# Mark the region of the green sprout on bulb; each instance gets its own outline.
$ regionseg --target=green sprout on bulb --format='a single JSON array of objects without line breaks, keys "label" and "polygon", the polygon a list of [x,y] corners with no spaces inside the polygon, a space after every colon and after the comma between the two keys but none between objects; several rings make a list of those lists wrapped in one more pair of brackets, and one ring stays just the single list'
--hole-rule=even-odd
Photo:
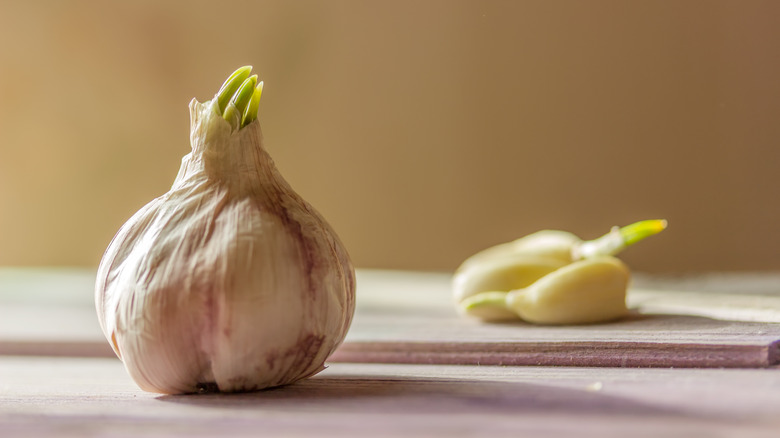
[{"label": "green sprout on bulb", "polygon": [[257,118],[258,114],[259,102],[262,94],[263,86],[262,80],[258,84],[258,79],[257,75],[250,76],[252,70],[252,66],[243,66],[230,75],[223,84],[216,96],[216,103],[218,107],[219,114],[235,129],[240,129],[246,126]]}]

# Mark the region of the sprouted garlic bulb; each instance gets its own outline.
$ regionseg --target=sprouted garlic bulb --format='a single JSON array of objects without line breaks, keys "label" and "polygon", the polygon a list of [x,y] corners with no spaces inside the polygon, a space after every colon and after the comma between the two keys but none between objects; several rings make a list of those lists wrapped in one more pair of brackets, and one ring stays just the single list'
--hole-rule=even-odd
[{"label": "sprouted garlic bulb", "polygon": [[354,312],[355,274],[346,250],[327,222],[286,183],[264,148],[257,113],[263,83],[250,75],[252,67],[242,67],[230,76],[211,102],[190,102],[192,152],[185,156],[171,190],[143,207],[123,225],[107,248],[99,267],[96,285],[96,307],[102,330],[134,381],[146,391],[170,394],[250,391],[292,383],[321,371],[328,356],[342,343]]},{"label": "sprouted garlic bulb", "polygon": [[665,229],[667,225],[666,220],[646,220],[620,228],[615,227],[607,234],[591,241],[584,241],[569,232],[554,230],[539,231],[511,242],[498,245],[479,252],[465,260],[457,270],[453,279],[453,293],[461,313],[487,321],[522,319],[528,322],[544,324],[580,324],[602,322],[616,319],[628,313],[625,302],[630,276],[629,268],[614,255],[626,248]]}]

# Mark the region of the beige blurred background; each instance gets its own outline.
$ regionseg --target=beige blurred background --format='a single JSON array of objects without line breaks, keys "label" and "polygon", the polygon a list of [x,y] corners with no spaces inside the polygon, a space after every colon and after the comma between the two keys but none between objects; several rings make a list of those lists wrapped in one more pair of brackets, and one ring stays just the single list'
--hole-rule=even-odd
[{"label": "beige blurred background", "polygon": [[260,111],[267,148],[290,183],[331,221],[360,267],[448,271],[476,250],[544,228],[566,229],[588,238],[642,218],[667,218],[671,228],[625,253],[624,259],[638,271],[671,273],[778,269],[780,265],[780,1],[226,1],[202,2],[0,1],[0,265],[96,266],[113,233],[139,207],[168,189],[188,148],[188,100],[208,100],[236,66],[252,64],[266,84]]}]

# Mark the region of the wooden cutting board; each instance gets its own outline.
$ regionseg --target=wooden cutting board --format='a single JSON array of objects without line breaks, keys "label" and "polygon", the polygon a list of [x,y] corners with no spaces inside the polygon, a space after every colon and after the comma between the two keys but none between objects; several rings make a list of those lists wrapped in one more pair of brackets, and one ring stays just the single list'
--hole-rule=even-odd
[{"label": "wooden cutting board", "polygon": [[[579,326],[541,326],[522,323],[487,324],[457,316],[450,298],[450,276],[446,274],[360,270],[358,274],[358,305],[353,325],[344,344],[330,359],[334,362],[367,362],[437,364],[599,366],[622,367],[730,367],[759,368],[780,364],[780,290],[746,294],[737,290],[722,292],[685,292],[637,288],[630,290],[628,302],[635,309],[630,317],[614,323]],[[92,303],[93,273],[89,271],[2,269],[0,273],[0,354],[98,357],[113,356],[98,326]]]}]

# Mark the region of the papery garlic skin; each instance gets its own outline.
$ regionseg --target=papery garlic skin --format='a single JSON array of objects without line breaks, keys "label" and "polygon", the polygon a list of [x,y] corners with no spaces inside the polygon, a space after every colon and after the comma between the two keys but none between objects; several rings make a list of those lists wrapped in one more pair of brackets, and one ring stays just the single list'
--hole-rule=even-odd
[{"label": "papery garlic skin", "polygon": [[256,120],[237,131],[223,118],[213,100],[203,104],[194,100],[190,103],[192,152],[183,158],[180,171],[170,191],[142,208],[120,229],[101,260],[96,283],[96,305],[101,328],[133,379],[143,390],[171,394],[211,391],[249,391],[287,384],[317,373],[345,337],[354,312],[355,274],[344,246],[324,219],[286,183],[263,147],[260,126]]}]

